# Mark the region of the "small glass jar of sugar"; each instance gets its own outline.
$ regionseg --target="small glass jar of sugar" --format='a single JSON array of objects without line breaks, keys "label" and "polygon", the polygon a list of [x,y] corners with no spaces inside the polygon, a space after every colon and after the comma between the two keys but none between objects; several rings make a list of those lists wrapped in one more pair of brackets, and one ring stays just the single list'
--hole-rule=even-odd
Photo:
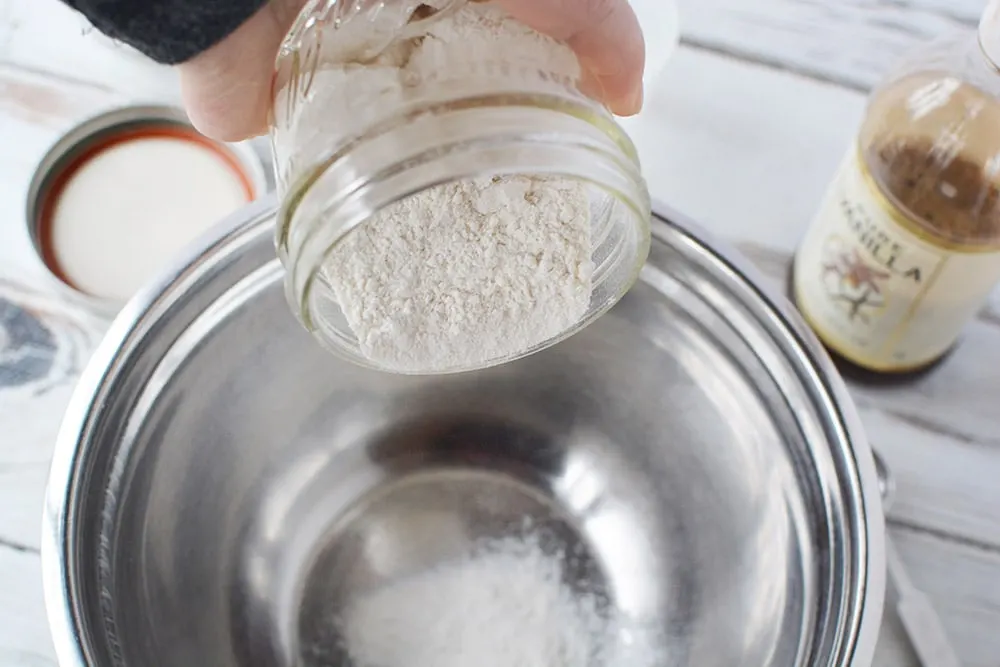
[{"label": "small glass jar of sugar", "polygon": [[488,367],[529,355],[571,336],[609,310],[634,283],[650,249],[650,201],[634,146],[606,108],[586,95],[580,65],[571,49],[522,25],[495,4],[462,0],[311,0],[288,35],[277,60],[271,132],[281,205],[276,236],[289,302],[303,325],[331,350],[365,366],[399,374],[449,373]]}]

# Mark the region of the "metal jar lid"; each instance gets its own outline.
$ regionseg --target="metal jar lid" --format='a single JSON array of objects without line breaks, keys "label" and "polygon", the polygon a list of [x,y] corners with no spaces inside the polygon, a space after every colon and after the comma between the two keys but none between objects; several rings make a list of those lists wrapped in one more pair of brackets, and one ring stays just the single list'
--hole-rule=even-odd
[{"label": "metal jar lid", "polygon": [[[214,141],[203,136],[195,129],[181,108],[161,105],[135,105],[116,108],[88,119],[72,128],[55,142],[39,162],[28,189],[26,217],[29,237],[33,247],[50,278],[54,289],[99,315],[114,315],[123,304],[120,300],[90,294],[74,285],[61,268],[56,258],[52,241],[52,219],[55,207],[69,182],[89,161],[108,149],[136,140],[158,138],[191,142],[216,154],[232,171],[240,181],[248,202],[261,197],[270,190],[269,177],[258,154],[248,142],[233,144]],[[109,252],[108,261],[114,261],[113,253]]]}]

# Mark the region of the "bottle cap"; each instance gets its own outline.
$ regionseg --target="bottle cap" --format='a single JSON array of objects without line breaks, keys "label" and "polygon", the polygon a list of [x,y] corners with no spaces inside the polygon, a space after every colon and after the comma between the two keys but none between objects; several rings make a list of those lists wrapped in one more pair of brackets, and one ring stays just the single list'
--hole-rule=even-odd
[{"label": "bottle cap", "polygon": [[995,68],[1000,69],[1000,0],[990,0],[982,14],[978,29],[979,41],[982,51]]}]

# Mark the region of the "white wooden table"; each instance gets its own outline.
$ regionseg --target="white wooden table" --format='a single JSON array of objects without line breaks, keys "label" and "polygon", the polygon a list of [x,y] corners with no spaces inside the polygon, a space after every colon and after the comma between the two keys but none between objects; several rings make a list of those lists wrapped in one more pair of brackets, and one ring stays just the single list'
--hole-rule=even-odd
[{"label": "white wooden table", "polygon": [[[899,54],[934,36],[973,24],[985,0],[681,0],[683,47],[649,93],[646,111],[627,125],[638,143],[654,195],[739,245],[775,282],[783,280],[790,255],[863,114],[864,92]],[[135,60],[83,30],[79,18],[53,0],[0,0],[0,667],[55,666],[40,590],[39,518],[48,461],[61,415],[75,378],[106,324],[54,296],[30,247],[23,220],[25,191],[36,161],[60,133],[92,113],[131,99],[177,101],[177,85],[170,71]],[[929,592],[965,665],[1000,667],[1000,291],[967,331],[962,347],[931,375],[905,388],[854,388],[854,395],[873,443],[883,452],[898,479],[898,497],[891,513],[891,529],[916,584]],[[877,665],[916,665],[891,613],[886,618]]]}]

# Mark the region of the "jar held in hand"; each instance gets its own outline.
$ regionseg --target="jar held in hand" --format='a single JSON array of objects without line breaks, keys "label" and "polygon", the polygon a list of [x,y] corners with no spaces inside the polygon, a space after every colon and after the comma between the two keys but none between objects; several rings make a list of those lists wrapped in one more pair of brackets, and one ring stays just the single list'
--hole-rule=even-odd
[{"label": "jar held in hand", "polygon": [[571,49],[518,23],[492,4],[447,0],[425,4],[397,0],[342,2],[324,0],[308,4],[279,52],[271,131],[282,203],[276,242],[286,270],[287,295],[300,321],[328,348],[362,365],[402,373],[446,373],[492,366],[541,350],[583,328],[614,305],[633,284],[648,252],[650,205],[633,146],[606,109],[580,92],[580,66]]}]

